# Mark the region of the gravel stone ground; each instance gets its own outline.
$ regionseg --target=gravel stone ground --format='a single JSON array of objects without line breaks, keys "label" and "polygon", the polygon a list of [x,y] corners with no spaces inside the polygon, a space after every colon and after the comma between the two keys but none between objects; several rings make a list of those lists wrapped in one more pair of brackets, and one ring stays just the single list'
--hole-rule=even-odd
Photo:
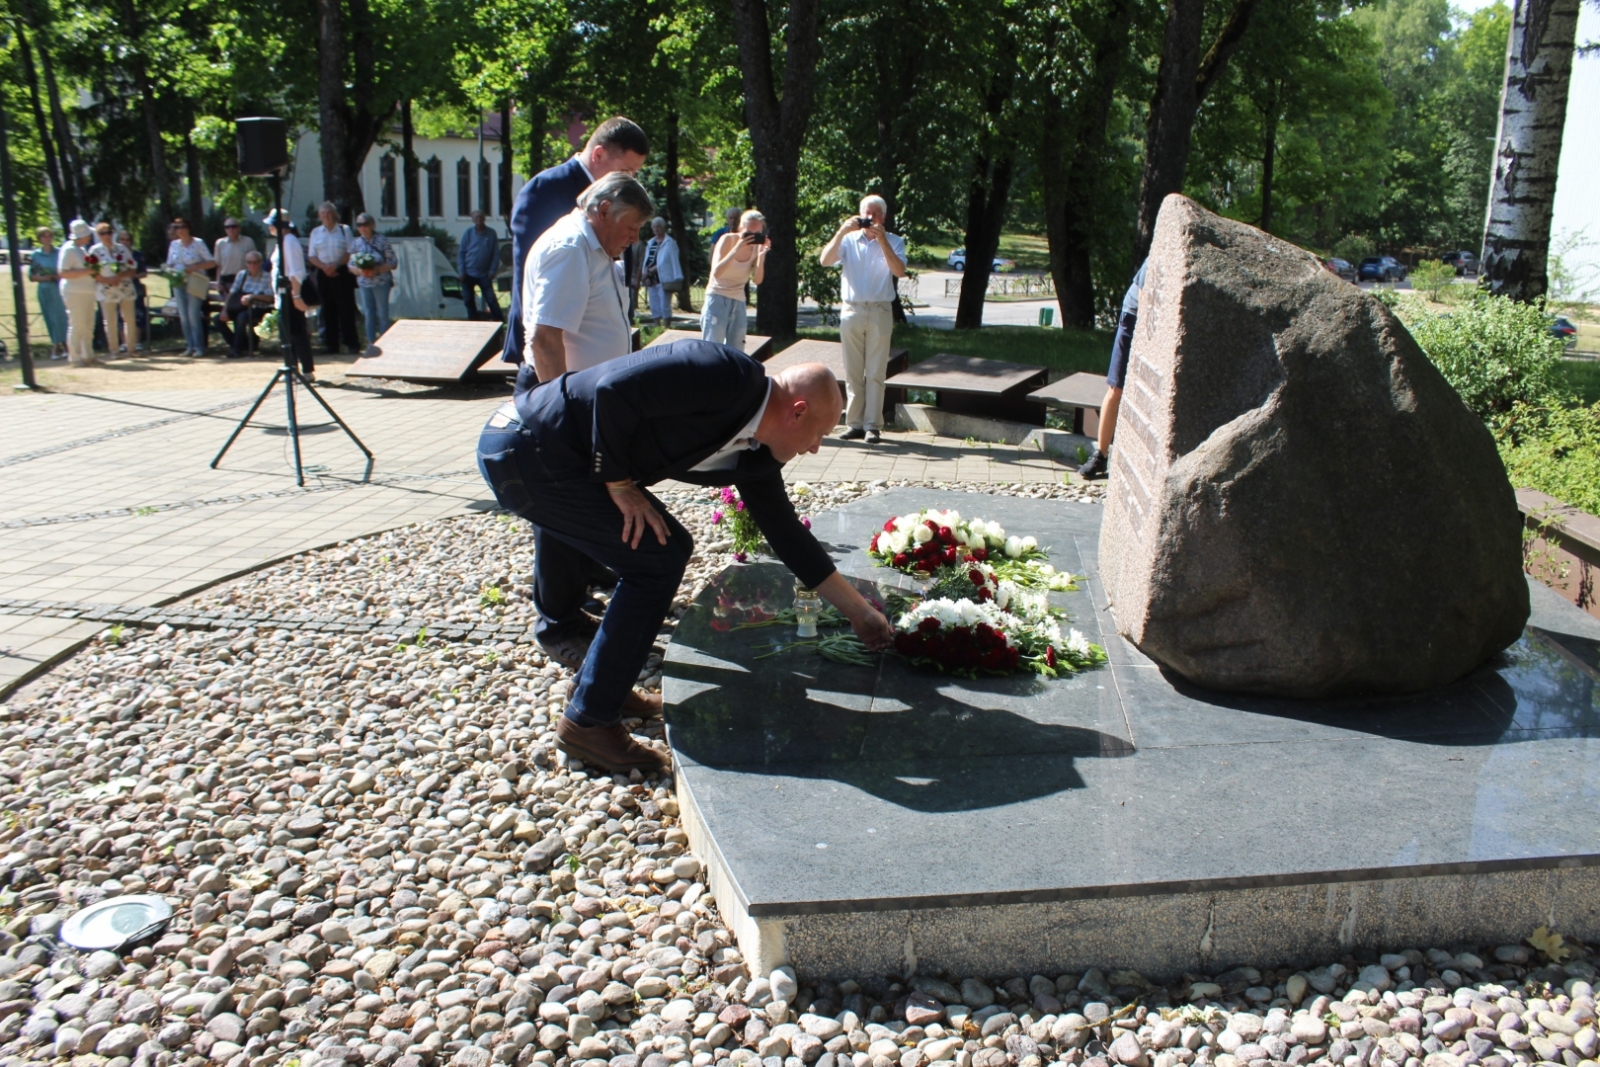
[{"label": "gravel stone ground", "polygon": [[[567,761],[552,745],[570,677],[528,644],[425,641],[400,645],[374,634],[301,633],[268,627],[111,633],[0,708],[0,1054],[0,1065],[57,1061],[77,1067],[312,1067],[324,1064],[587,1067],[1167,1067],[1326,1063],[1370,1067],[1594,1063],[1598,1044],[1590,949],[1573,943],[1564,967],[1525,945],[1415,949],[1301,970],[1236,969],[1157,985],[1132,972],[1012,976],[882,977],[802,985],[788,969],[749,975],[680,829],[670,777],[609,776]],[[406,614],[420,603],[463,620],[531,618],[527,527],[487,514],[392,531],[293,559],[197,599],[209,610],[296,611],[311,603],[332,616]],[[177,912],[161,936],[126,953],[81,953],[57,939],[70,912],[119,893],[161,893]],[[700,542],[676,611],[727,561],[703,492],[662,494]],[[889,485],[796,486],[803,508],[820,511]],[[956,487],[1095,501],[1101,486]],[[660,724],[632,723],[646,742],[662,745]],[[659,660],[651,659],[640,684],[659,684]]]}]

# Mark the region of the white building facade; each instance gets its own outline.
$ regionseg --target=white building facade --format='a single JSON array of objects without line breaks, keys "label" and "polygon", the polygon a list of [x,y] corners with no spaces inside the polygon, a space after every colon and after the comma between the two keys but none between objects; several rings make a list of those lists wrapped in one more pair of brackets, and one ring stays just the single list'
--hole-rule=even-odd
[{"label": "white building facade", "polygon": [[[433,138],[413,137],[413,150],[418,160],[420,222],[457,235],[471,225],[471,212],[483,209],[490,225],[502,238],[509,234],[507,223],[515,196],[527,179],[504,156],[499,138],[498,116],[490,116],[481,130]],[[366,210],[376,218],[380,232],[405,225],[404,169],[399,146],[400,132],[397,126],[369,152],[358,178]],[[302,133],[296,141],[293,164],[284,183],[284,206],[297,221],[324,199],[319,136],[315,131]],[[507,168],[511,169],[509,182],[502,180]]]}]

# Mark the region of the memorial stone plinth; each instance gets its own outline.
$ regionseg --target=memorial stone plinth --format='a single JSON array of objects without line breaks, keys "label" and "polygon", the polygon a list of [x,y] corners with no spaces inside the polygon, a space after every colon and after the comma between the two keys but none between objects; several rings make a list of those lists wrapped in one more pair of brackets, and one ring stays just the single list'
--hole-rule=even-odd
[{"label": "memorial stone plinth", "polygon": [[1491,436],[1383,303],[1332,274],[1310,253],[1172,195],[1158,217],[1118,421],[1100,553],[1117,627],[1150,657],[1195,683],[1224,690],[1313,697],[1422,690],[1459,679],[1518,639],[1530,607],[1521,569],[1521,517]]},{"label": "memorial stone plinth", "polygon": [[772,653],[794,627],[737,628],[793,603],[794,578],[775,561],[730,567],[712,581],[678,625],[664,660],[666,714],[685,826],[745,957],[759,974],[788,961],[807,977],[925,974],[1005,976],[1129,967],[1155,980],[1234,967],[1320,964],[1358,950],[1519,941],[1540,924],[1591,941],[1600,935],[1600,621],[1535,584],[1532,623],[1507,651],[1458,681],[1422,694],[1318,701],[1216,693],[1181,681],[1117,635],[1098,574],[1099,506],[925,490],[892,490],[813,517],[813,528],[851,579],[880,592],[911,580],[872,565],[862,549],[887,517],[927,507],[953,508],[1038,537],[1057,566],[1087,576],[1079,592],[1054,595],[1074,626],[1108,649],[1107,666],[1054,681],[1026,675],[972,679],[928,672],[889,657],[873,667],[840,665],[803,649]]}]

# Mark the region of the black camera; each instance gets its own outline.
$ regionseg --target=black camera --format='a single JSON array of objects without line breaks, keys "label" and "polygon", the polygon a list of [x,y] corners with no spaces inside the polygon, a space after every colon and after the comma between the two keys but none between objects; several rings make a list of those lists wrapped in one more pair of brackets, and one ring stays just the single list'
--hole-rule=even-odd
[{"label": "black camera", "polygon": [[857,219],[858,225],[860,229],[870,229],[874,224],[874,220],[870,217],[863,216]]},{"label": "black camera", "polygon": [[743,239],[746,243],[755,244],[765,244],[769,242],[770,238],[768,234],[764,232],[750,232],[743,235]]}]

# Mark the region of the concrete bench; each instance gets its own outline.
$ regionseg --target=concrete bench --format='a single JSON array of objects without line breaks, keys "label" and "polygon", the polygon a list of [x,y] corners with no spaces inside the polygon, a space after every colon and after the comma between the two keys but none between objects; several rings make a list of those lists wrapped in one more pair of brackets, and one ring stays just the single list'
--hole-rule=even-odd
[{"label": "concrete bench", "polygon": [[1097,436],[1101,404],[1106,390],[1105,376],[1101,374],[1079,372],[1031,392],[1030,398],[1041,402],[1048,406],[1071,410],[1073,414],[1073,432],[1093,437]]},{"label": "concrete bench", "polygon": [[499,322],[419,319],[401,319],[373,343],[374,354],[357,360],[345,373],[350,378],[384,378],[423,384],[442,384],[463,382],[483,373],[483,364],[498,363],[503,327]]},{"label": "concrete bench", "polygon": [[[759,362],[766,362],[772,355],[773,347],[771,338],[758,335],[747,335],[745,339],[744,350],[747,355]],[[643,347],[650,348],[681,340],[697,339],[701,336],[697,331],[681,330],[666,330]]]},{"label": "concrete bench", "polygon": [[[823,364],[831,371],[839,383],[842,395],[847,395],[842,344],[837,342],[803,339],[764,362],[770,373],[796,364],[812,362]],[[896,405],[905,402],[904,389],[890,387],[885,389],[883,422],[885,426],[893,424]],[[891,348],[886,373],[893,376],[909,365],[909,351],[902,348]]]},{"label": "concrete bench", "polygon": [[888,378],[888,384],[897,389],[916,389],[936,392],[936,407],[953,413],[1020,422],[1039,427],[1045,425],[1045,404],[1030,397],[1030,391],[1046,384],[1047,372],[1045,368],[976,357],[940,353]]}]

